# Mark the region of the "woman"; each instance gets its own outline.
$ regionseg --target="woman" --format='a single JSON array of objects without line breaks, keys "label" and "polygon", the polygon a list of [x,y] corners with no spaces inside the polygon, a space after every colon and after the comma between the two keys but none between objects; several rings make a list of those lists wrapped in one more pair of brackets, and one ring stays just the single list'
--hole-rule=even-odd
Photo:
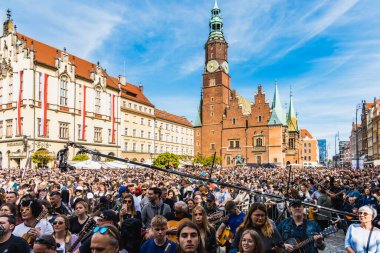
[{"label": "woman", "polygon": [[216,231],[209,222],[208,219],[207,214],[204,208],[200,206],[196,206],[193,210],[192,216],[192,220],[197,226],[200,231],[201,239],[203,246],[204,246],[207,253],[216,253],[218,246],[216,240]]},{"label": "woman", "polygon": [[348,229],[346,234],[345,243],[345,247],[348,253],[366,252],[380,252],[380,230],[372,225],[372,221],[377,217],[377,211],[372,207],[367,205],[360,207],[358,213],[360,224],[352,224]]},{"label": "woman", "polygon": [[370,188],[365,188],[363,193],[359,201],[360,202],[362,206],[367,205],[369,205],[375,208],[376,210],[378,207],[378,202],[375,196],[372,195]]},{"label": "woman", "polygon": [[[57,251],[61,250],[62,252],[66,252],[75,242],[78,238],[77,236],[72,234],[69,230],[69,221],[67,217],[63,215],[59,214],[53,223],[53,230],[54,230],[53,234],[52,234],[56,241],[60,246],[57,250]],[[80,242],[75,248],[74,251],[80,246]]]},{"label": "woman", "polygon": [[141,221],[142,221],[141,214],[141,212],[140,211],[136,211],[134,201],[133,195],[132,195],[128,193],[128,194],[125,195],[122,205],[117,209],[119,209],[119,213],[120,221],[121,222],[126,219],[131,218],[135,218]]},{"label": "woman", "polygon": [[264,253],[264,247],[259,235],[254,230],[248,229],[243,232],[242,235],[239,245],[239,253]]},{"label": "woman", "polygon": [[0,215],[12,215],[16,217],[16,210],[17,210],[15,205],[14,204],[6,203],[2,205],[0,209]]},{"label": "woman", "polygon": [[73,204],[75,216],[70,219],[70,232],[74,234],[78,234],[83,228],[87,222],[89,218],[88,211],[88,204],[82,199],[77,199],[77,201]]},{"label": "woman", "polygon": [[237,251],[239,244],[243,231],[248,230],[246,229],[251,229],[257,232],[264,246],[264,252],[269,253],[273,250],[277,249],[277,247],[281,242],[281,237],[273,221],[269,220],[267,209],[265,205],[257,202],[252,204],[247,214],[244,219],[243,223],[238,227],[234,240],[231,247]]},{"label": "woman", "polygon": [[193,212],[193,210],[195,207],[196,206],[194,200],[192,199],[188,199],[186,202],[186,203],[188,207],[188,213],[191,215]]}]

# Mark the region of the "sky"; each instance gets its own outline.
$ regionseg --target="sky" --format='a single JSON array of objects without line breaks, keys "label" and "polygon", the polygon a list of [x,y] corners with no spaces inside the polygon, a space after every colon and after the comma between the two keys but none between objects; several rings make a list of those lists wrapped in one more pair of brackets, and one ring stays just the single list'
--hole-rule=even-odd
[{"label": "sky", "polygon": [[[268,101],[272,101],[275,81],[277,80],[283,106],[287,108],[291,89],[300,128],[308,129],[313,136],[319,139],[327,139],[329,156],[334,155],[335,137],[339,131],[339,140],[348,140],[358,104],[363,100],[371,102],[380,95],[379,73],[380,69],[380,20],[378,16],[380,1],[366,0],[344,0],[340,1],[318,0],[264,0],[218,0],[224,25],[224,36],[229,45],[228,57],[232,89],[252,101],[258,84],[262,85]],[[214,0],[153,0],[81,1],[70,0],[60,1],[37,0],[0,1],[0,21],[6,20],[6,9],[10,9],[18,32],[45,43],[61,49],[66,48],[68,52],[95,63],[99,61],[101,66],[112,76],[125,75],[128,82],[136,85],[143,84],[144,93],[157,108],[195,120],[201,90],[204,67],[204,47],[209,31],[208,25]]]}]

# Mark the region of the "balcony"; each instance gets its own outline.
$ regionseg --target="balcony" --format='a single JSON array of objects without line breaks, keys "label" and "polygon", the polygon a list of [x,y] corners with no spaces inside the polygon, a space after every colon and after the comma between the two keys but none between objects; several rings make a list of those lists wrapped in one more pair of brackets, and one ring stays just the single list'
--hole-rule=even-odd
[{"label": "balcony", "polygon": [[254,146],[253,148],[253,152],[265,152],[266,151],[266,147],[264,146]]}]

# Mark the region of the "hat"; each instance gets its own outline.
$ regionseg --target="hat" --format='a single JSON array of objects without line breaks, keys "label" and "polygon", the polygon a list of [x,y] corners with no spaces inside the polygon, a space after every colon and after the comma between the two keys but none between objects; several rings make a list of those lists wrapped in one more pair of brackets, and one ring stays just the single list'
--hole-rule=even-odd
[{"label": "hat", "polygon": [[289,206],[291,207],[297,205],[303,205],[302,201],[298,199],[297,199],[290,201]]},{"label": "hat", "polygon": [[215,201],[215,196],[212,194],[207,194],[206,199],[206,201],[211,201],[209,202]]},{"label": "hat", "polygon": [[56,243],[56,242],[53,236],[48,234],[43,234],[36,238],[35,243],[57,248],[60,247],[60,244]]},{"label": "hat", "polygon": [[94,198],[94,194],[92,192],[88,192],[87,195],[87,199],[93,199]]},{"label": "hat", "polygon": [[83,191],[83,187],[81,186],[77,186],[75,190],[76,191]]},{"label": "hat", "polygon": [[128,188],[125,186],[123,185],[119,187],[118,193],[118,197],[121,197],[122,193],[127,191],[128,193]]},{"label": "hat", "polygon": [[112,221],[116,224],[117,224],[119,220],[116,213],[115,212],[115,211],[108,209],[110,210],[105,210],[98,216],[101,218],[108,221]]}]

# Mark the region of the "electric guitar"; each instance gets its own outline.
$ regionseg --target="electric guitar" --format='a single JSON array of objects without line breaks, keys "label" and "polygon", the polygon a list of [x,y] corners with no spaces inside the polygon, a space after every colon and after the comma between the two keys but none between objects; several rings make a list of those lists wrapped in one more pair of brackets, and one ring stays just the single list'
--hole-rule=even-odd
[{"label": "electric guitar", "polygon": [[[38,223],[47,216],[48,212],[48,210],[47,208],[43,206],[41,212],[34,223],[29,227],[31,228],[35,228]],[[33,247],[34,242],[36,238],[33,237],[28,233],[29,231],[28,232],[22,235],[22,238],[26,240],[30,247]]]},{"label": "electric guitar", "polygon": [[[309,238],[303,241],[299,242],[297,239],[293,238],[288,239],[285,243],[287,244],[291,244],[293,247],[293,249],[289,251],[284,249],[282,252],[283,253],[288,253],[292,252],[305,253],[305,250],[301,248],[309,243],[314,241],[314,238],[312,237]],[[319,234],[323,236],[324,237],[325,237],[338,231],[338,228],[334,226],[331,226],[325,229],[324,229],[322,233]]]},{"label": "electric guitar", "polygon": [[92,229],[96,224],[96,222],[93,218],[89,218],[89,219],[81,231],[79,232],[78,237],[76,240],[66,252],[68,253],[72,253],[79,243],[91,233]]}]

